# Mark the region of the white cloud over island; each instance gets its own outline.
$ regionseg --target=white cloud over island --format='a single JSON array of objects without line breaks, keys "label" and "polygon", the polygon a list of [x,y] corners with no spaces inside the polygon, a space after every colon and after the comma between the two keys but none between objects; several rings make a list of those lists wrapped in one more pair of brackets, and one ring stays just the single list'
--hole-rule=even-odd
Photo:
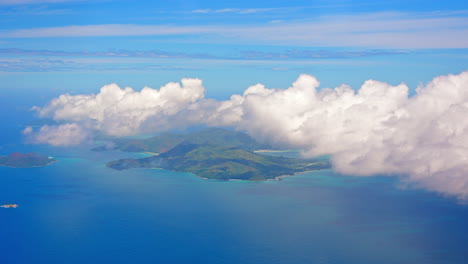
[{"label": "white cloud over island", "polygon": [[138,92],[130,88],[123,89],[114,84],[104,86],[97,95],[62,95],[43,107],[34,108],[41,117],[49,117],[68,124],[57,126],[46,126],[37,131],[27,127],[25,133],[32,142],[56,145],[76,144],[81,140],[86,140],[93,133],[97,132],[115,136],[132,135],[181,128],[199,124],[211,126],[232,126],[245,131],[257,139],[274,144],[302,149],[305,156],[331,155],[335,169],[341,173],[366,176],[379,174],[398,175],[406,182],[431,190],[465,199],[468,197],[468,95],[468,71],[457,75],[439,76],[423,87],[418,87],[416,95],[410,97],[408,88],[404,83],[396,86],[369,79],[356,91],[346,85],[331,89],[318,90],[319,82],[314,76],[302,75],[288,89],[268,89],[259,84],[250,87],[241,95],[232,95],[230,100],[220,101],[205,98],[202,81],[198,79],[183,79],[181,83],[170,83],[158,89],[146,88]]}]

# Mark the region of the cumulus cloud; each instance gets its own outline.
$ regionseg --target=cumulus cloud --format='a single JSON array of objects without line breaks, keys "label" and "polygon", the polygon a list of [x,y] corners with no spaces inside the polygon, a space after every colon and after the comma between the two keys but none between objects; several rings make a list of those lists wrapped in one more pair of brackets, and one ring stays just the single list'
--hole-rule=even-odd
[{"label": "cumulus cloud", "polygon": [[345,85],[332,89],[317,90],[319,83],[313,76],[303,75],[289,88],[284,90],[259,89],[244,95],[237,106],[233,106],[233,110],[241,113],[234,126],[249,132],[252,136],[274,143],[300,148],[306,156],[331,155],[336,170],[343,173],[357,175],[396,174],[402,176],[405,181],[439,192],[468,198],[468,121],[465,117],[468,112],[468,71],[460,74],[437,77],[424,87],[418,88],[416,96],[408,97],[408,87],[404,84],[394,86],[374,80],[366,81],[357,92]]},{"label": "cumulus cloud", "polygon": [[302,149],[304,156],[331,155],[335,169],[342,173],[356,175],[399,175],[403,181],[435,191],[468,199],[468,112],[468,71],[460,74],[436,77],[424,87],[418,87],[416,95],[409,97],[409,89],[405,84],[393,85],[374,80],[368,80],[357,91],[346,85],[333,88],[318,89],[320,83],[314,76],[302,75],[287,89],[269,89],[261,84],[251,86],[241,95],[232,95],[229,100],[221,101],[204,98],[204,88],[200,79],[183,79],[182,84],[170,83],[157,90],[146,87],[139,93],[130,88],[122,89],[115,85],[104,86],[98,95],[63,95],[53,100],[47,106],[35,108],[41,116],[74,123],[88,131],[94,130],[111,135],[127,135],[178,128],[194,124],[205,124],[211,126],[232,126],[248,132],[252,136],[262,141],[277,145]]},{"label": "cumulus cloud", "polygon": [[[204,88],[200,79],[182,79],[182,86],[178,83],[169,83],[162,87],[158,90],[147,87],[143,88],[140,92],[136,91],[129,87],[122,89],[115,84],[107,85],[101,88],[100,93],[93,95],[73,95],[65,94],[53,100],[46,106],[42,108],[35,108],[41,117],[50,117],[58,121],[71,121],[102,132],[108,135],[117,136],[131,135],[148,132],[147,126],[156,131],[168,130],[175,127],[179,124],[169,122],[169,119],[190,106],[193,102],[204,97]],[[146,124],[149,118],[154,123],[150,125]]]},{"label": "cumulus cloud", "polygon": [[65,124],[56,126],[50,126],[46,125],[41,127],[38,131],[35,132],[32,127],[28,126],[23,130],[23,134],[26,136],[27,142],[34,144],[47,144],[55,146],[73,146],[78,145],[89,139],[90,135],[89,131],[81,126],[74,123]]}]

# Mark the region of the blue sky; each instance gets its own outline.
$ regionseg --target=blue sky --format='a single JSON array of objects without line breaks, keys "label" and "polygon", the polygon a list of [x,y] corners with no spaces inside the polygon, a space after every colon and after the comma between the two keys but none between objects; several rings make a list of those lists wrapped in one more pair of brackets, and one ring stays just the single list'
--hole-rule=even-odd
[{"label": "blue sky", "polygon": [[426,82],[438,75],[457,73],[468,69],[468,4],[464,1],[257,1],[132,1],[0,0],[0,77],[2,90],[60,93],[97,92],[102,85],[114,82],[140,89],[146,85],[156,88],[170,81],[177,81],[184,77],[197,77],[204,80],[208,97],[225,98],[234,93],[241,93],[247,86],[260,82],[272,88],[285,88],[302,73],[314,75],[322,82],[322,87],[334,87],[346,82],[356,88],[366,79],[376,79],[395,84],[403,82],[414,88],[421,82]]}]

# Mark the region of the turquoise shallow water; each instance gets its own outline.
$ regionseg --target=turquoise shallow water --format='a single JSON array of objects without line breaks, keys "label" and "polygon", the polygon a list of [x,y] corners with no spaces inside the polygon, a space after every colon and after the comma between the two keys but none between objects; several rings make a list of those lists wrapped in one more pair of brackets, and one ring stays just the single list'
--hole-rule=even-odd
[{"label": "turquoise shallow water", "polygon": [[[7,154],[13,151],[38,151],[55,157],[60,161],[46,167],[22,169],[0,167],[0,203],[18,203],[19,209],[0,209],[0,264],[111,263],[248,263],[283,264],[306,263],[465,263],[468,258],[468,206],[423,190],[401,189],[395,177],[372,177],[364,178],[338,175],[332,171],[309,172],[286,178],[280,181],[254,182],[235,181],[223,182],[202,179],[189,174],[158,170],[132,170],[120,172],[103,167],[106,161],[140,155],[118,152],[93,152],[83,148],[56,148],[21,144],[21,122],[14,121],[5,123],[0,141],[0,154]],[[0,115],[4,120],[9,117],[3,111]]]},{"label": "turquoise shallow water", "polygon": [[468,208],[448,199],[420,190],[401,190],[395,179],[382,177],[362,178],[337,175],[331,171],[311,172],[285,178],[280,181],[256,182],[223,182],[201,179],[190,174],[156,170],[135,170],[119,172],[103,167],[105,161],[130,155],[126,153],[102,153],[83,150],[58,150],[49,148],[60,161],[48,167],[24,169],[0,167],[2,182],[0,189],[0,201],[19,203],[20,208],[0,210],[0,228],[1,246],[7,253],[0,256],[0,263],[209,263],[464,263],[468,256]]}]

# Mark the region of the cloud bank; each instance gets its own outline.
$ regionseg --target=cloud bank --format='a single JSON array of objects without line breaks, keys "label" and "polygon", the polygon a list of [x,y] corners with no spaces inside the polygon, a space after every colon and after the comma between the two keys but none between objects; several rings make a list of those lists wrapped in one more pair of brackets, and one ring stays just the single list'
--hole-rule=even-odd
[{"label": "cloud bank", "polygon": [[[367,80],[357,91],[346,85],[318,90],[320,83],[314,76],[302,75],[287,89],[269,89],[261,84],[251,86],[241,95],[232,95],[229,100],[219,101],[205,98],[202,81],[198,79],[183,79],[181,84],[170,83],[158,89],[145,88],[139,92],[129,88],[122,89],[115,84],[104,86],[97,95],[62,95],[43,107],[35,107],[41,117],[50,117],[59,121],[68,122],[67,126],[79,127],[88,134],[92,131],[117,136],[131,135],[185,127],[196,124],[205,124],[209,126],[232,126],[245,131],[258,140],[277,145],[302,149],[304,156],[331,155],[335,169],[341,173],[366,176],[379,174],[400,176],[403,181],[424,188],[464,199],[468,197],[468,109],[468,71],[457,75],[438,76],[426,85],[418,88],[416,95],[410,97],[408,88],[404,83],[396,86],[374,80]],[[29,128],[28,134],[39,142],[54,142],[49,135],[62,128],[45,127],[36,133]],[[64,145],[66,140],[61,139],[54,145]],[[72,143],[76,144],[78,137],[74,137]]]}]

